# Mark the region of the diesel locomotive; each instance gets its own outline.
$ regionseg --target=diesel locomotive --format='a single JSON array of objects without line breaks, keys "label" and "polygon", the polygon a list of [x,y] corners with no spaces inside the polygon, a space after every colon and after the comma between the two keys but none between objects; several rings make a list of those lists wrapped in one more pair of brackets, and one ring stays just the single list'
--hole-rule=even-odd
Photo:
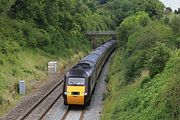
[{"label": "diesel locomotive", "polygon": [[91,100],[91,97],[101,71],[106,61],[111,54],[116,48],[116,41],[114,40],[110,40],[97,48],[88,55],[81,60],[66,73],[64,77],[63,95],[64,99],[64,105],[89,105]]}]

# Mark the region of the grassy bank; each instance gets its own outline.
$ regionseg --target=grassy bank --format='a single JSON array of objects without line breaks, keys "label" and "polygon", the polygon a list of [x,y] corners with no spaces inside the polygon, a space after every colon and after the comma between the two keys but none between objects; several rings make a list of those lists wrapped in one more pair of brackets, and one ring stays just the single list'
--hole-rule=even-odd
[{"label": "grassy bank", "polygon": [[0,116],[4,115],[9,109],[15,106],[18,101],[22,99],[23,96],[19,95],[18,92],[18,84],[19,80],[25,80],[26,86],[26,95],[28,95],[32,93],[36,90],[43,85],[47,83],[48,79],[47,64],[50,61],[57,61],[58,63],[58,69],[63,70],[68,66],[73,64],[76,62],[86,54],[87,54],[87,51],[82,52],[80,51],[73,55],[65,57],[60,57],[49,54],[41,50],[35,50],[25,49],[21,51],[20,51],[15,54],[7,54],[9,55],[0,54],[1,58],[0,59],[0,68],[1,66],[0,73]]},{"label": "grassy bank", "polygon": [[127,85],[122,84],[122,78],[123,70],[121,65],[119,65],[119,61],[121,61],[120,52],[116,53],[115,57],[112,63],[109,75],[108,90],[110,91],[105,95],[107,95],[105,103],[105,107],[103,113],[102,120],[109,120],[111,119],[116,120],[152,120],[156,119],[169,120],[176,120],[180,119],[180,114],[179,116],[180,108],[180,96],[179,92],[180,84],[180,70],[179,72],[180,66],[179,62],[180,58],[180,51],[173,51],[173,56],[171,57],[162,73],[153,78],[154,79],[149,78],[149,71],[143,71],[140,77],[133,82]]}]

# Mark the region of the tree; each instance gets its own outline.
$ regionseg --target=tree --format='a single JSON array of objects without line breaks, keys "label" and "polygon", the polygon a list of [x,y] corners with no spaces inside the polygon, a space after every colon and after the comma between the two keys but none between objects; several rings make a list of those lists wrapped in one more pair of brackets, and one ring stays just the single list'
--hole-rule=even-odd
[{"label": "tree", "polygon": [[169,14],[173,11],[172,10],[170,7],[166,7],[165,14]]},{"label": "tree", "polygon": [[128,40],[129,35],[130,35],[139,30],[140,29],[142,28],[140,27],[144,27],[148,25],[150,21],[150,18],[148,14],[144,12],[137,12],[139,13],[135,13],[137,14],[126,18],[120,25],[118,28],[118,34],[119,46],[122,48],[126,48],[126,44]]},{"label": "tree", "polygon": [[176,14],[180,14],[180,8],[177,9],[179,10],[175,10],[174,13]]},{"label": "tree", "polygon": [[148,13],[150,17],[161,18],[163,16],[164,10],[164,6],[160,1],[156,0],[114,0],[109,2],[108,3],[108,7],[111,12],[112,10],[112,14],[116,16],[115,22],[117,26],[118,25],[123,21],[124,17],[125,18],[136,13],[136,12],[143,11],[147,12]]}]

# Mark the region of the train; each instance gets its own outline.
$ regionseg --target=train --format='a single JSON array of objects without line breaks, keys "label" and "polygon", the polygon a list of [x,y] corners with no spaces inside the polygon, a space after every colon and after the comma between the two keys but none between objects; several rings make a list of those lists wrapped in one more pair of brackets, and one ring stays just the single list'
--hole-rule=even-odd
[{"label": "train", "polygon": [[105,63],[109,57],[116,48],[116,41],[114,40],[109,40],[109,41],[96,48],[95,50],[91,52],[86,56],[82,59],[67,72],[64,77],[63,91],[64,105],[88,105],[86,106],[90,105],[91,98],[93,93],[99,77],[103,67]]}]

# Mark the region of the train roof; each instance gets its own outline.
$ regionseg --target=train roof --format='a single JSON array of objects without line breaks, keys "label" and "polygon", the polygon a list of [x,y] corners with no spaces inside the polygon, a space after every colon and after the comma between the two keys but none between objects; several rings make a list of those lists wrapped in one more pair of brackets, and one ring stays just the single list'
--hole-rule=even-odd
[{"label": "train roof", "polygon": [[104,53],[108,48],[109,47],[116,41],[114,40],[110,40],[112,41],[107,42],[99,47],[94,50],[96,51],[93,51],[88,55],[81,60],[80,61],[79,63],[87,63],[94,66],[102,55],[103,53],[104,55]]},{"label": "train roof", "polygon": [[92,53],[88,55],[81,60],[80,63],[85,62],[85,63],[96,64],[97,60],[98,61],[100,57],[101,56],[95,53]]},{"label": "train roof", "polygon": [[89,54],[98,54],[96,55],[100,56],[104,53],[105,49],[98,49],[94,51]]}]

